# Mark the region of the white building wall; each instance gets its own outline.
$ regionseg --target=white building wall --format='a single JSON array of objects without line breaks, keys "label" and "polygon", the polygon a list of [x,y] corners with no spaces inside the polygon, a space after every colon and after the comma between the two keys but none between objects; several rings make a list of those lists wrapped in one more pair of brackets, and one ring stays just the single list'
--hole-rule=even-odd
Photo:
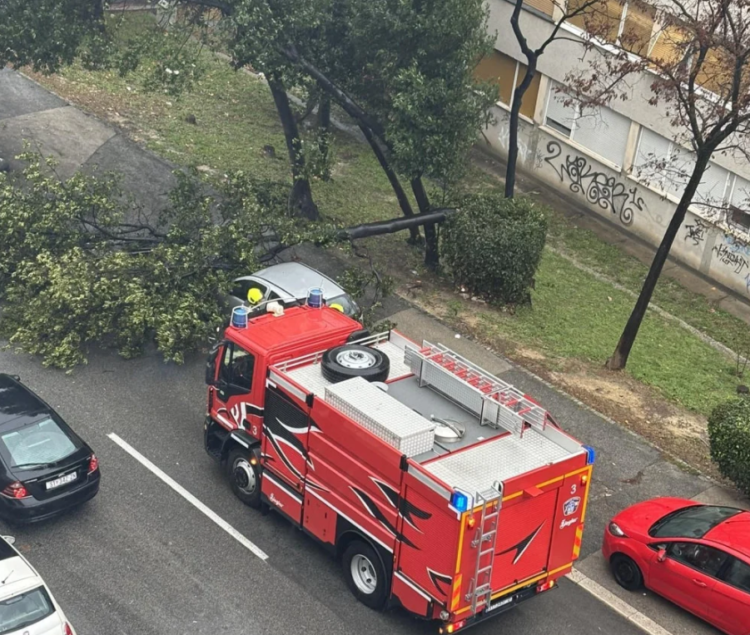
[{"label": "white building wall", "polygon": [[[644,77],[634,83],[630,99],[611,104],[615,111],[631,120],[628,143],[621,167],[602,158],[543,124],[552,79],[563,84],[567,74],[580,65],[585,69],[588,63],[580,61],[583,49],[574,42],[556,41],[539,60],[539,71],[543,76],[533,122],[525,118],[521,121],[519,133],[519,168],[578,200],[590,210],[620,225],[655,246],[659,244],[676,207],[677,199],[660,191],[650,182],[639,181],[629,168],[635,159],[640,127],[644,126],[670,139],[676,136],[661,108],[648,105],[650,76]],[[671,255],[689,266],[750,299],[750,234],[696,208],[688,214],[673,246]],[[521,54],[510,26],[512,4],[506,0],[489,0],[491,30],[497,33],[495,49],[522,62],[526,59]],[[508,111],[498,105],[494,110],[497,122],[485,132],[492,149],[501,156],[507,155],[508,131]],[[521,24],[532,48],[542,42],[553,29],[550,20],[530,11],[523,11]],[[750,179],[750,166],[731,157],[717,156],[715,162],[737,175]]]}]

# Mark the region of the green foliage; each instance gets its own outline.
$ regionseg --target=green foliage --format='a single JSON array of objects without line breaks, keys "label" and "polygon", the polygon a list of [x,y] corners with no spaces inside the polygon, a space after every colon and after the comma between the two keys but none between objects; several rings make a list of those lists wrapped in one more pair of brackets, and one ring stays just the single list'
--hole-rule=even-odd
[{"label": "green foliage", "polygon": [[712,459],[716,462],[722,475],[734,482],[741,491],[750,497],[750,399],[742,397],[718,405],[711,414],[708,420],[708,429]]},{"label": "green foliage", "polygon": [[527,198],[506,199],[497,192],[469,196],[461,207],[461,211],[455,214],[445,223],[442,235],[442,254],[453,280],[476,296],[493,303],[516,304],[527,303],[530,299],[530,292],[545,243],[547,227],[547,217],[542,207]]},{"label": "green foliage", "polygon": [[393,279],[378,272],[372,265],[369,270],[357,267],[348,268],[339,276],[337,280],[341,287],[355,299],[361,310],[360,322],[368,329],[378,323],[381,328],[391,328],[378,321],[376,314],[378,309],[382,306],[382,300],[392,293],[394,285]]},{"label": "green foliage", "polygon": [[268,184],[260,184],[240,173],[231,174],[217,195],[208,195],[195,177],[177,172],[178,185],[171,194],[171,204],[153,219],[145,218],[122,198],[113,177],[99,178],[77,174],[65,183],[50,175],[38,156],[27,155],[23,181],[0,174],[0,299],[4,300],[0,333],[20,349],[42,356],[45,364],[68,368],[85,361],[89,344],[110,345],[127,357],[137,355],[152,341],[167,359],[182,362],[186,352],[198,349],[224,320],[221,294],[233,278],[257,268],[259,255],[280,242],[291,244],[308,239],[325,242],[333,233],[326,225],[310,226],[286,214],[286,197],[281,208],[272,206],[283,198]]},{"label": "green foliage", "polygon": [[1,0],[0,5],[0,69],[9,64],[16,66],[31,65],[35,70],[51,74],[62,65],[72,62],[81,49],[100,34],[103,21],[103,0]]}]

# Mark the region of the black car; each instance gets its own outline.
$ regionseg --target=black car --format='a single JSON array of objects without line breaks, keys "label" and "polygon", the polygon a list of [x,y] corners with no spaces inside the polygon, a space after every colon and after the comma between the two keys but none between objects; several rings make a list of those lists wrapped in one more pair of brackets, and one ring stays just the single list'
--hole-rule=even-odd
[{"label": "black car", "polygon": [[0,373],[0,517],[11,522],[32,522],[52,517],[93,498],[99,490],[100,472],[97,459],[90,448],[59,416],[51,407],[20,382],[18,377]]}]

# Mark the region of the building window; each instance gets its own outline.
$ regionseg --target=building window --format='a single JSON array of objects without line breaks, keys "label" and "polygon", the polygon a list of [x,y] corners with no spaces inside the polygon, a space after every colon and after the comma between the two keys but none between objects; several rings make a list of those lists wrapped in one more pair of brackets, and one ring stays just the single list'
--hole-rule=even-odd
[{"label": "building window", "polygon": [[[646,128],[642,127],[634,167],[634,175],[646,185],[671,195],[677,198],[681,197],[690,178],[695,165],[694,154],[670,140]],[[732,175],[728,170],[711,162],[704,174],[694,198],[694,204],[709,214],[725,206]]]},{"label": "building window", "polygon": [[539,11],[540,12],[550,17],[554,16],[553,15],[555,5],[554,0],[524,0],[524,4]]},{"label": "building window", "polygon": [[735,228],[745,232],[750,232],[750,184],[747,180],[737,176],[733,185],[732,192],[727,213],[727,222]]},{"label": "building window", "polygon": [[[510,108],[514,97],[514,90],[523,80],[527,67],[514,59],[496,50],[481,60],[476,69],[475,74],[480,79],[495,82],[499,88],[499,102]],[[538,71],[533,78],[531,84],[524,95],[520,113],[529,119],[533,119],[538,97],[541,75]]]},{"label": "building window", "polygon": [[622,167],[630,128],[630,120],[606,107],[582,110],[579,103],[559,91],[559,84],[551,82],[545,119],[546,126],[569,138],[592,152],[614,164],[618,167]]},{"label": "building window", "polygon": [[[577,27],[594,35],[604,41],[614,43],[620,34],[623,15],[626,5],[618,0],[601,0],[601,2],[587,7],[580,13],[572,17],[569,22]],[[569,0],[567,12],[569,14],[581,7],[585,6],[589,0]]]},{"label": "building window", "polygon": [[[629,0],[625,3],[621,0],[602,0],[598,3],[590,6],[579,14],[571,18],[569,22],[581,29],[589,32],[603,40],[610,43],[618,43],[626,50],[637,55],[648,55],[654,29],[656,13],[655,7],[639,0]],[[590,0],[569,0],[567,12],[569,14],[577,8],[585,5]]]}]

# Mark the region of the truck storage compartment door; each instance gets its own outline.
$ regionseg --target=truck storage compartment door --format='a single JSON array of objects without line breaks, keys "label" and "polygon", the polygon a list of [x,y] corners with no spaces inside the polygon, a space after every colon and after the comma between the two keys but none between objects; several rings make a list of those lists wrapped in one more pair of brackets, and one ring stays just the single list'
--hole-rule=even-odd
[{"label": "truck storage compartment door", "polygon": [[264,475],[261,481],[262,491],[268,502],[298,524],[301,522],[303,481],[307,472],[309,459],[308,444],[310,423],[308,413],[300,409],[278,389],[269,387],[266,396],[262,444],[262,460]]},{"label": "truck storage compartment door", "polygon": [[558,491],[554,489],[534,496],[525,493],[519,497],[506,501],[500,511],[492,577],[492,588],[494,592],[517,585],[545,571],[548,563]]}]

